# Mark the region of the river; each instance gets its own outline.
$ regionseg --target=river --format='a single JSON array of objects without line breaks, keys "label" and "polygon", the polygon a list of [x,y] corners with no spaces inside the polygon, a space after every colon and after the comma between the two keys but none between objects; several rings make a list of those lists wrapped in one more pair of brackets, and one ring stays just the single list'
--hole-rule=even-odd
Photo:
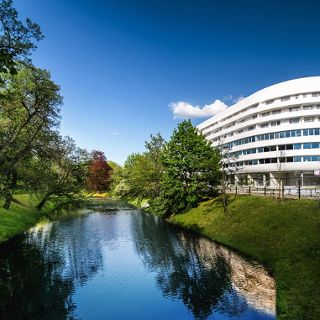
[{"label": "river", "polygon": [[217,319],[241,319],[268,320],[275,319],[275,288],[274,281],[262,266],[246,259],[232,251],[207,239],[175,227],[150,214],[143,213],[138,210],[124,207],[117,210],[110,210],[102,205],[79,215],[64,216],[54,221],[43,221],[28,231],[0,245],[0,319],[37,319],[41,320],[54,319],[149,319]]}]

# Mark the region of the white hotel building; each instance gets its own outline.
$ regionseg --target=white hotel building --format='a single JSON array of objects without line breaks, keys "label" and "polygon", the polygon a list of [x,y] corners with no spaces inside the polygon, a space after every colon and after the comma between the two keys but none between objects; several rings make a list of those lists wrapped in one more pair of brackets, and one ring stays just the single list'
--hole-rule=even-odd
[{"label": "white hotel building", "polygon": [[198,125],[198,128],[214,146],[223,145],[229,147],[230,152],[235,155],[229,162],[231,167],[236,167],[234,180],[240,184],[244,182],[259,186],[277,187],[281,185],[288,186],[314,186],[320,184],[319,172],[320,168],[320,77],[306,77],[279,83],[263,89],[245,98],[209,119]]}]

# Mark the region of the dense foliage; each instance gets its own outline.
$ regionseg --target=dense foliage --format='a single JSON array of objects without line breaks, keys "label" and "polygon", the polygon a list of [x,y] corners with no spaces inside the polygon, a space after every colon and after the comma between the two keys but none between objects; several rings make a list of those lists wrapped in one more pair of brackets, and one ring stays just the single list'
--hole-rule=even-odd
[{"label": "dense foliage", "polygon": [[17,62],[29,62],[30,52],[36,48],[35,41],[40,41],[43,37],[39,25],[27,18],[24,24],[18,18],[18,13],[12,5],[12,0],[2,0],[0,4],[0,72],[14,74],[17,72]]},{"label": "dense foliage", "polygon": [[0,133],[0,197],[3,201],[3,208],[9,209],[15,193],[25,192],[37,195],[38,201],[38,209],[42,208],[47,201],[52,199],[66,201],[76,198],[85,185],[85,178],[87,173],[88,153],[84,150],[77,148],[73,140],[68,137],[63,137],[59,134],[60,112],[63,100],[59,86],[53,82],[48,71],[33,66],[29,57],[32,50],[36,48],[34,41],[38,41],[43,37],[38,25],[27,19],[25,24],[18,20],[17,12],[12,6],[12,1],[5,0],[0,3]]},{"label": "dense foliage", "polygon": [[115,179],[118,183],[114,187],[114,191],[116,195],[124,197],[137,198],[140,200],[147,198],[151,201],[159,196],[160,192],[161,181],[163,173],[163,167],[161,159],[165,144],[164,140],[159,133],[156,135],[150,137],[150,141],[146,142],[145,145],[146,150],[143,154],[135,153],[129,155],[121,171],[117,171],[119,176],[117,179],[115,171]]},{"label": "dense foliage", "polygon": [[142,153],[134,153],[128,156],[123,168],[116,179],[117,183],[114,187],[114,193],[118,196],[130,198],[147,199],[154,210],[164,215],[175,213],[182,213],[195,206],[203,199],[215,195],[217,186],[220,178],[220,155],[192,125],[190,121],[183,121],[174,132],[170,141],[166,143],[160,134],[151,137],[150,141],[145,143],[146,152]]},{"label": "dense foliage", "polygon": [[190,121],[183,121],[178,126],[164,150],[162,158],[162,163],[164,167],[164,172],[162,180],[160,197],[158,202],[162,213],[166,215],[185,212],[196,205],[205,198],[214,196],[220,179],[220,156],[218,151],[213,148],[203,135],[200,134],[195,127],[193,127]]}]

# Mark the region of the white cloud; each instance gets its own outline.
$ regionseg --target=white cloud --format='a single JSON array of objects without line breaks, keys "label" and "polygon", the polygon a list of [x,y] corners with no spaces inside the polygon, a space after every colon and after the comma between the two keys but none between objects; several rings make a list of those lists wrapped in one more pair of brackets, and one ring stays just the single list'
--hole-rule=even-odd
[{"label": "white cloud", "polygon": [[213,116],[222,111],[226,109],[228,106],[221,101],[216,99],[213,103],[204,105],[203,107],[196,105],[194,106],[187,102],[182,101],[169,103],[169,105],[173,113],[174,118],[183,118],[181,119],[188,118],[202,118],[209,117]]},{"label": "white cloud", "polygon": [[238,96],[235,96],[231,94],[230,95],[224,96],[222,100],[225,102],[229,104],[233,104],[237,103],[243,99],[246,98],[242,95]]},{"label": "white cloud", "polygon": [[113,132],[109,132],[109,135],[114,136],[118,136],[119,134],[119,132],[115,131],[111,131]]},{"label": "white cloud", "polygon": [[237,103],[244,99],[246,97],[242,96],[240,96],[235,99],[235,103]]}]

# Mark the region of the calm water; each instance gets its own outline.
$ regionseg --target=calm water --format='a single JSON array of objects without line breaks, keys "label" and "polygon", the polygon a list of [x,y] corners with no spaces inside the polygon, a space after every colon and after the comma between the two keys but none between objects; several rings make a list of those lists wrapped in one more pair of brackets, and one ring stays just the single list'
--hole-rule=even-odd
[{"label": "calm water", "polygon": [[151,215],[144,214],[136,210],[126,210],[110,211],[101,209],[98,212],[42,223],[29,231],[0,246],[0,319],[140,319],[251,319],[260,320],[275,319],[274,311],[275,299],[274,282],[262,267],[246,260],[231,251],[208,240],[180,230],[167,224]]}]

